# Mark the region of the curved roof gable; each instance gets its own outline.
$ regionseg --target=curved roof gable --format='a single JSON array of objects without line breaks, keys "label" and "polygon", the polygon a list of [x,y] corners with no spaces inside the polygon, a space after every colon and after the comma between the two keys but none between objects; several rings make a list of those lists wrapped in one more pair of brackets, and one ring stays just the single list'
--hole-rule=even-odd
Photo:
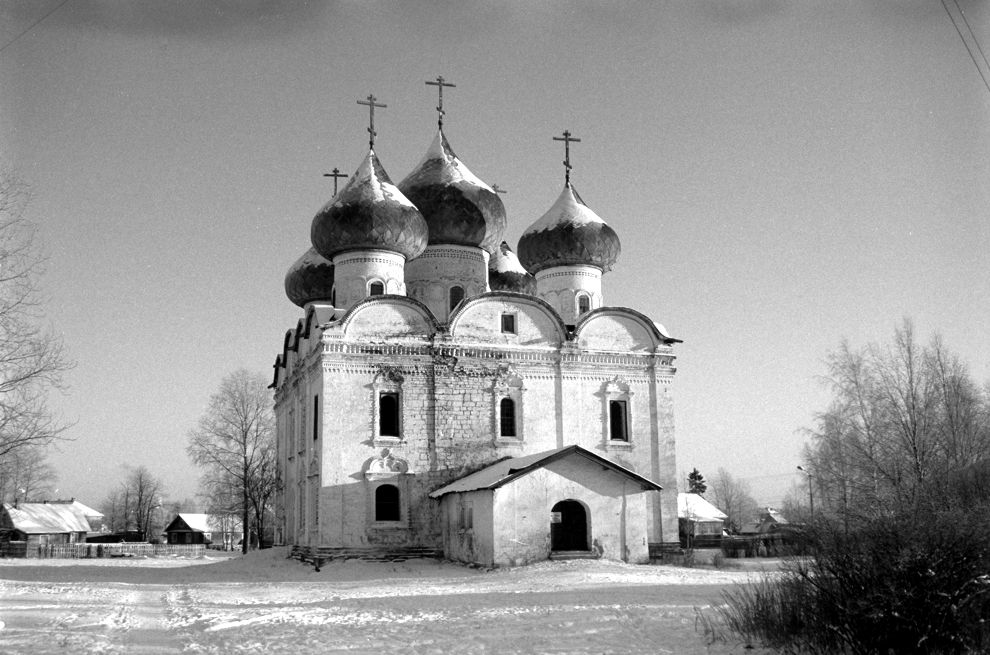
[{"label": "curved roof gable", "polygon": [[440,329],[438,321],[426,305],[412,297],[396,295],[383,295],[366,298],[352,306],[341,319],[340,328],[346,337],[371,337],[378,338],[417,337],[430,338]]},{"label": "curved roof gable", "polygon": [[623,307],[601,307],[583,315],[575,327],[574,339],[580,347],[592,350],[608,350],[653,351],[658,346],[681,342],[662,331],[662,327],[638,311]]},{"label": "curved roof gable", "polygon": [[[452,337],[496,343],[515,343],[521,345],[559,345],[567,339],[567,329],[558,313],[544,300],[522,293],[503,291],[494,291],[481,294],[463,301],[455,310],[448,321],[448,330]],[[506,313],[515,314],[515,333],[502,332],[501,316]]]}]

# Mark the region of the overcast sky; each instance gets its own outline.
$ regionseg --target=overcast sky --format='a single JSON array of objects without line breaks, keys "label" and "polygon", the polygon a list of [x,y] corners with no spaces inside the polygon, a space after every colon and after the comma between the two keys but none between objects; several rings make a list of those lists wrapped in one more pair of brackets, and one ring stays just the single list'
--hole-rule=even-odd
[{"label": "overcast sky", "polygon": [[[990,380],[990,183],[990,93],[940,0],[693,0],[681,2],[397,2],[0,0],[0,154],[34,195],[26,216],[39,224],[51,259],[44,281],[50,318],[77,364],[69,376],[70,391],[55,403],[75,425],[53,460],[60,472],[59,493],[96,506],[124,474],[123,465],[144,465],[166,479],[170,498],[193,497],[199,473],[184,455],[187,437],[224,374],[241,367],[267,372],[301,312],[283,294],[285,270],[308,248],[309,221],[333,191],[323,173],[336,166],[351,175],[367,150],[367,110],[355,103],[372,93],[389,106],[376,112],[377,152],[395,182],[416,165],[435,134],[436,89],[423,83],[441,75],[458,86],[445,92],[445,130],[455,152],[478,177],[505,188],[509,245],[555,201],[563,182],[562,147],[551,139],[567,128],[583,141],[572,146],[573,183],[587,203],[621,236],[623,254],[604,279],[605,303],[642,310],[678,336],[675,414],[679,469],[713,475],[720,466],[751,483],[759,501],[776,504],[797,481],[804,433],[828,399],[819,382],[824,358],[846,337],[855,345],[887,339],[905,316],[924,338],[937,329],[980,382]],[[986,76],[990,73],[977,45],[990,52],[990,6],[977,0],[946,0],[967,39],[960,8],[980,41],[969,43]]]}]

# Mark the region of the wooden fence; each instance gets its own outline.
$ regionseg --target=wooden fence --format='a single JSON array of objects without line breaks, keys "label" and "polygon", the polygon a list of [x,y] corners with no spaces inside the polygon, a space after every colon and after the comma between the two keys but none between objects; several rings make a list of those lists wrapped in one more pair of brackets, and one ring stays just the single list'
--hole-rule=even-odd
[{"label": "wooden fence", "polygon": [[65,544],[29,545],[25,541],[0,542],[0,557],[34,558],[43,559],[53,558],[66,559],[80,559],[118,557],[160,557],[167,556],[200,557],[205,555],[206,547],[202,544],[190,544],[110,543],[87,543]]}]

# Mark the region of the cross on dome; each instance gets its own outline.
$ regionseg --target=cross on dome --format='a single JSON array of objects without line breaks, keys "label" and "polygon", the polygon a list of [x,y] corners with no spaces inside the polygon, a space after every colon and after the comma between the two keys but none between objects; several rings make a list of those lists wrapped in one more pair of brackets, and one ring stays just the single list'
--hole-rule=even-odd
[{"label": "cross on dome", "polygon": [[339,168],[334,167],[331,173],[324,173],[323,176],[326,177],[330,177],[334,178],[334,195],[336,195],[338,191],[338,179],[347,177],[347,175],[340,172]]},{"label": "cross on dome", "polygon": [[571,142],[580,142],[582,139],[572,137],[568,129],[562,133],[562,137],[553,137],[553,140],[558,141],[563,141],[565,144],[565,159],[563,162],[565,169],[565,185],[570,187],[570,180],[569,178],[572,167],[570,163],[569,152],[569,146]]},{"label": "cross on dome", "polygon": [[426,81],[425,84],[439,87],[438,88],[438,105],[436,108],[438,112],[438,126],[442,131],[443,121],[443,117],[446,113],[443,109],[443,87],[455,88],[457,85],[446,82],[443,76],[438,76],[435,81]]},{"label": "cross on dome", "polygon": [[374,128],[374,111],[376,107],[381,108],[385,108],[388,106],[384,104],[377,104],[377,99],[373,94],[369,94],[366,101],[357,100],[357,104],[369,106],[370,112],[370,125],[368,129],[369,135],[369,145],[371,149],[373,149],[376,132]]}]

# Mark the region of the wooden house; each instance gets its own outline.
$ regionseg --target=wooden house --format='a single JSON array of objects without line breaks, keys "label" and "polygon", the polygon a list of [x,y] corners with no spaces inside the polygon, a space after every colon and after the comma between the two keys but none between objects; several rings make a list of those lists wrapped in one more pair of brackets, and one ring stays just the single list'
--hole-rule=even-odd
[{"label": "wooden house", "polygon": [[40,547],[59,544],[84,543],[90,526],[85,514],[71,502],[34,503],[4,504],[0,518],[0,542],[25,542],[28,554]]},{"label": "wooden house", "polygon": [[163,530],[168,544],[203,544],[210,545],[227,550],[231,549],[241,537],[241,521],[229,514],[215,514],[179,513]]},{"label": "wooden house", "polygon": [[679,531],[682,547],[719,547],[725,523],[728,516],[697,493],[678,493],[678,515]]}]

